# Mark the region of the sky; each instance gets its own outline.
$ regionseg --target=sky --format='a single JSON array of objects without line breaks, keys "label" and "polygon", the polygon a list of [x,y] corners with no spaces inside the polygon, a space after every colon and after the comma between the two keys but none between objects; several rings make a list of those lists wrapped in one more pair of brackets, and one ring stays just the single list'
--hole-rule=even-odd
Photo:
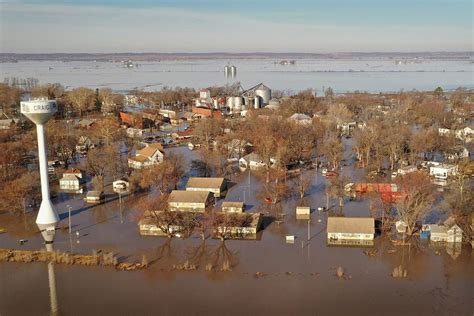
[{"label": "sky", "polygon": [[290,52],[318,53],[341,52],[409,52],[432,51],[473,51],[473,1],[469,0],[216,0],[75,0],[0,0],[0,53],[31,53],[80,52],[84,53],[145,52]]}]

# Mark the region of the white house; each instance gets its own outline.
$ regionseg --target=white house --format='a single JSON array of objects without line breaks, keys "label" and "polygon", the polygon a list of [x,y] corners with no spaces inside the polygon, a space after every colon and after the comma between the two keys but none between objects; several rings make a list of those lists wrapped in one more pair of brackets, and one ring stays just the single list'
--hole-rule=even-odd
[{"label": "white house", "polygon": [[434,166],[430,166],[430,175],[433,176],[438,179],[446,179],[451,176],[455,176],[457,174],[458,170],[458,166],[449,164],[441,164]]},{"label": "white house", "polygon": [[375,222],[374,218],[368,217],[328,217],[327,226],[327,239],[330,240],[350,240],[354,239],[359,240],[373,240],[375,233]]},{"label": "white house", "polygon": [[59,181],[60,186],[60,190],[68,192],[77,193],[82,193],[83,191],[83,185],[85,182],[85,177],[84,172],[78,169],[69,169],[71,170],[66,170],[63,174],[62,178]]},{"label": "white house", "polygon": [[430,231],[430,240],[436,242],[440,242],[447,241],[447,227],[443,225],[433,224],[429,225],[426,225],[426,229]]},{"label": "white house", "polygon": [[461,228],[457,224],[453,224],[451,227],[443,225],[433,224],[429,224],[431,225],[427,225],[430,231],[430,240],[436,242],[446,242],[455,243],[457,242],[462,243],[462,238],[463,232]]},{"label": "white house", "polygon": [[457,243],[461,243],[462,242],[463,232],[461,228],[456,224],[455,223],[452,227],[447,230],[447,242]]},{"label": "white house", "polygon": [[[255,153],[251,153],[239,159],[239,167],[243,168],[244,169],[250,168],[251,169],[260,169],[258,168],[266,167],[267,165],[258,154]],[[274,158],[270,158],[270,167],[274,167],[276,165],[276,161]]]},{"label": "white house", "polygon": [[453,161],[462,159],[470,157],[469,156],[469,151],[463,146],[458,146],[454,148],[452,152],[448,153],[445,153],[445,157],[449,160]]},{"label": "white house", "polygon": [[153,143],[151,144],[146,144],[146,147],[142,149],[137,151],[134,157],[130,157],[128,160],[128,164],[130,168],[136,169],[140,169],[152,166],[158,164],[162,162],[164,158],[164,151],[162,145],[158,143]]}]

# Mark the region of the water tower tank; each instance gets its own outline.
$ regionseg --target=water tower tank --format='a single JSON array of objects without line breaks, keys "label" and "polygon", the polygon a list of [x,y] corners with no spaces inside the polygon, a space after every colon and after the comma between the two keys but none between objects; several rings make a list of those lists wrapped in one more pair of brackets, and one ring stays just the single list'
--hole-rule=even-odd
[{"label": "water tower tank", "polygon": [[261,100],[264,105],[268,104],[271,99],[271,89],[262,84],[255,89],[255,93],[256,95],[261,97],[263,99]]}]

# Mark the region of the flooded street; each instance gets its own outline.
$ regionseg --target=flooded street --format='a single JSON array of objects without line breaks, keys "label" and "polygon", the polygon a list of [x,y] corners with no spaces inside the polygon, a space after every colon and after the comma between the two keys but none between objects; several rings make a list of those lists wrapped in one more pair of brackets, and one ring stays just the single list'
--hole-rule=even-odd
[{"label": "flooded street", "polygon": [[[139,262],[144,254],[151,265],[145,270],[131,272],[121,272],[109,267],[88,267],[54,264],[37,263],[0,263],[0,315],[48,315],[56,303],[60,315],[157,315],[210,315],[209,306],[213,306],[213,315],[267,314],[282,315],[363,315],[376,312],[382,315],[472,315],[474,274],[470,247],[452,249],[434,248],[427,242],[420,242],[410,246],[394,246],[387,237],[376,237],[374,248],[330,246],[326,244],[326,213],[313,212],[310,221],[295,219],[295,209],[299,197],[289,197],[282,206],[284,215],[282,224],[266,221],[257,241],[228,240],[224,243],[209,238],[203,241],[199,238],[179,239],[140,236],[137,227],[138,215],[136,207],[141,195],[125,197],[123,207],[115,195],[109,194],[106,203],[98,205],[87,205],[80,196],[68,196],[61,194],[56,202],[61,220],[54,244],[55,250],[89,254],[93,249],[116,253],[119,259]],[[0,248],[7,248],[39,250],[44,247],[41,236],[35,230],[33,213],[16,219],[4,214],[0,218],[0,223],[9,232],[0,235]],[[243,172],[230,177],[234,184],[227,194],[226,200],[244,200],[244,195],[249,212],[268,212],[257,197],[259,182],[253,173]],[[325,204],[326,179],[314,170],[308,170],[314,177],[307,199],[313,210]],[[346,216],[369,216],[369,202],[365,200],[347,201],[343,211]],[[208,272],[205,268],[206,262],[213,261],[219,266],[223,254],[230,258],[232,272]],[[199,268],[194,271],[177,271],[172,266],[193,259]],[[392,278],[392,271],[398,266],[407,271],[407,278]],[[68,234],[67,204],[72,206],[72,236]],[[175,148],[170,150],[186,153],[189,164],[196,152],[190,152],[185,148]],[[295,241],[292,245],[285,242],[285,235],[295,235]],[[57,293],[50,298],[50,275]],[[360,171],[345,167],[356,178],[361,177]],[[340,278],[336,276],[337,267],[343,267],[344,275]],[[376,249],[375,257],[363,253],[368,249]],[[18,239],[28,239],[21,247]]]}]

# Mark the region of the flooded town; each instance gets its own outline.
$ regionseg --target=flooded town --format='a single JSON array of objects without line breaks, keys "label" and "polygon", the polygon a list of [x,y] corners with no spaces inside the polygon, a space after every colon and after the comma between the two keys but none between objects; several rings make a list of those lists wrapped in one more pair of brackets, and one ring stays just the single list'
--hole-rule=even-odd
[{"label": "flooded town", "polygon": [[[427,48],[423,53],[251,53],[147,53],[25,53],[0,50],[0,227],[0,315],[469,315],[473,315],[474,183],[474,130],[473,53],[454,49],[452,53]],[[17,15],[20,9],[42,16],[46,7],[54,7],[55,12],[69,12],[69,7],[104,10],[105,6],[68,4],[58,9],[56,5],[34,4],[25,7],[21,3],[4,5],[7,11]]]}]

